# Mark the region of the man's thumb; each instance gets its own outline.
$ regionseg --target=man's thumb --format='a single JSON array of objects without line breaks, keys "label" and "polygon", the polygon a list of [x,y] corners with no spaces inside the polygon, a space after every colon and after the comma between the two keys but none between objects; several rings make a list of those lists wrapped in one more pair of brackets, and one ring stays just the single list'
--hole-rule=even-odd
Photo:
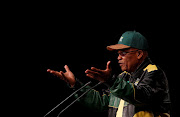
[{"label": "man's thumb", "polygon": [[67,72],[70,71],[69,67],[66,65],[64,67]]},{"label": "man's thumb", "polygon": [[111,69],[110,65],[111,61],[108,61],[107,64],[106,69]]}]

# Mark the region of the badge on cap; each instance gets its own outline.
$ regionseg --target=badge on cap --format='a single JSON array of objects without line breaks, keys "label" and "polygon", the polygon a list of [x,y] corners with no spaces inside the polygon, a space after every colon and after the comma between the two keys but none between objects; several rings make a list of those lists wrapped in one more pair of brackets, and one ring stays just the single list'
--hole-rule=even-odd
[{"label": "badge on cap", "polygon": [[120,40],[118,41],[122,42],[123,37],[121,36]]}]

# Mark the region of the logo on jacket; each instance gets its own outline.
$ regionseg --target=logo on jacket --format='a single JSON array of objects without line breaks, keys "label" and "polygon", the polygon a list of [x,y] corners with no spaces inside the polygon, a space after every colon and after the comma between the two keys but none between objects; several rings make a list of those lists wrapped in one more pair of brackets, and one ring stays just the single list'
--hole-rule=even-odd
[{"label": "logo on jacket", "polygon": [[134,84],[136,86],[137,86],[140,80],[138,77]]}]

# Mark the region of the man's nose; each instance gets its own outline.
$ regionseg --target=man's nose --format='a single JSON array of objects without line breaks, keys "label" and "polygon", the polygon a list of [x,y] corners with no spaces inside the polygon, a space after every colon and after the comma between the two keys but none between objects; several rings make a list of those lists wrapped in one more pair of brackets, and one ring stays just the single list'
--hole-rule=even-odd
[{"label": "man's nose", "polygon": [[121,58],[123,57],[119,54],[117,58],[119,60],[123,59]]}]

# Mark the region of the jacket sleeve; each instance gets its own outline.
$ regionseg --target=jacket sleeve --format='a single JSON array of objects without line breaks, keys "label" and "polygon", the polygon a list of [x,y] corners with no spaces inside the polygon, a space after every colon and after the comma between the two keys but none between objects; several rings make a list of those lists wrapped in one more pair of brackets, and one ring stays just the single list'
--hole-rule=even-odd
[{"label": "jacket sleeve", "polygon": [[[102,93],[94,89],[91,89],[89,92],[78,100],[80,103],[86,107],[87,107],[91,110],[100,112],[105,111],[109,110],[108,109],[109,99],[109,94],[107,93],[110,93],[106,90],[103,90]],[[84,88],[79,92],[75,94],[75,98],[78,98],[81,94],[85,92],[90,88],[92,87],[89,86],[87,86]],[[81,86],[83,86],[83,83],[80,83]]]},{"label": "jacket sleeve", "polygon": [[113,95],[122,99],[130,103],[134,103],[134,88],[133,84],[128,82],[124,80],[123,81],[123,76],[126,76],[126,73],[121,74],[118,78],[117,76],[117,78],[113,85],[110,89],[110,91]]},{"label": "jacket sleeve", "polygon": [[[121,77],[116,79],[115,83],[114,84],[110,89],[111,93],[116,96],[123,99],[128,102],[132,104],[138,105],[141,104],[146,104],[151,103],[152,100],[154,100],[154,98],[159,98],[163,97],[164,91],[165,93],[166,87],[167,87],[165,82],[163,82],[167,79],[163,79],[163,75],[158,69],[149,71],[146,68],[144,71],[144,75],[140,81],[135,83],[131,83],[127,82]],[[160,99],[155,99],[158,100]],[[159,96],[161,97],[158,97]]]}]

